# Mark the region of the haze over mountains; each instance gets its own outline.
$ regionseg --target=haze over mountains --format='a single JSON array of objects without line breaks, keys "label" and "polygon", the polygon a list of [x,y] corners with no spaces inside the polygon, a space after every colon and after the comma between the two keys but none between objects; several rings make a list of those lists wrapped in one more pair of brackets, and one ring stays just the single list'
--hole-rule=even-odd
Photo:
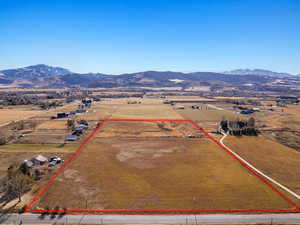
[{"label": "haze over mountains", "polygon": [[284,77],[293,76],[292,74],[286,73],[275,72],[267,70],[257,69],[252,69],[254,70],[248,69],[239,69],[230,71],[226,72],[223,73],[227,74],[244,75],[254,75],[269,76]]},{"label": "haze over mountains", "polygon": [[208,72],[199,72],[187,73],[167,71],[149,71],[134,73],[128,73],[119,75],[115,75],[98,73],[85,73],[87,74],[74,73],[67,69],[59,67],[54,67],[42,64],[21,68],[4,70],[0,71],[0,84],[10,86],[26,88],[52,88],[75,87],[77,86],[94,88],[97,87],[165,87],[201,85],[200,86],[243,84],[250,83],[256,83],[260,84],[270,82],[276,78],[290,77],[294,77],[296,76],[286,73],[279,73],[266,70],[257,69],[253,70],[245,69],[246,70],[240,69],[222,73]]}]

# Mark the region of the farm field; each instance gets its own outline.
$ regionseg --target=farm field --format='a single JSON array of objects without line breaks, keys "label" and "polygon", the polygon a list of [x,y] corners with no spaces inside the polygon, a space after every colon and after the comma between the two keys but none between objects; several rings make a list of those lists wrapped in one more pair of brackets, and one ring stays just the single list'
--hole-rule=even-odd
[{"label": "farm field", "polygon": [[112,115],[112,118],[127,118],[148,119],[153,118],[172,119],[183,119],[181,115],[175,111],[174,110],[171,106],[167,105],[158,104],[156,105],[135,104],[133,105],[123,105],[116,110]]},{"label": "farm field", "polygon": [[203,105],[203,109],[199,109],[193,110],[188,104],[185,108],[186,109],[181,109],[175,110],[184,118],[193,120],[198,123],[208,131],[216,131],[218,127],[220,121],[224,118],[228,119],[232,119],[241,118],[241,116],[233,113],[234,112],[229,112],[224,110],[220,110],[207,108],[205,107],[207,106]]},{"label": "farm field", "polygon": [[97,132],[96,137],[184,137],[193,136],[198,137],[203,136],[202,132],[192,126],[186,122],[133,122],[135,121],[127,122],[118,122],[110,121],[109,123],[105,123],[103,127]]},{"label": "farm field", "polygon": [[37,110],[33,110],[15,109],[0,109],[0,125],[2,125],[2,124],[17,120],[26,119],[26,118],[41,114],[44,111]]},{"label": "farm field", "polygon": [[44,122],[43,122],[36,127],[37,130],[43,129],[44,130],[50,129],[65,130],[67,129],[67,121],[63,119],[56,119],[54,120],[47,120]]},{"label": "farm field", "polygon": [[[103,129],[114,134],[109,137],[99,136],[100,130],[96,136],[78,155],[75,159],[54,182],[35,204],[33,209],[42,209],[48,206],[54,207],[59,206],[74,210],[108,210],[112,209],[139,210],[195,210],[262,209],[266,210],[293,209],[289,204],[256,177],[252,175],[243,167],[215,144],[205,137],[187,138],[183,135],[178,135],[179,131],[166,131],[161,125],[143,124],[135,130],[136,137],[126,135],[132,131],[132,127],[128,127],[128,133],[124,130],[127,125],[122,122],[107,122]],[[140,135],[150,130],[155,133],[173,132],[169,137],[146,136]],[[120,133],[112,133],[119,126],[125,134],[123,137]],[[68,195],[64,191],[68,189]]]},{"label": "farm field", "polygon": [[298,105],[290,105],[286,107],[280,109],[283,111],[272,115],[268,117],[262,117],[263,121],[267,126],[266,130],[269,130],[269,132],[265,132],[266,135],[274,140],[291,148],[295,149],[300,152],[300,114],[299,116],[300,106]]},{"label": "farm field", "polygon": [[20,108],[17,107],[11,108],[0,109],[0,125],[11,122],[13,121],[26,119],[31,118],[49,118],[49,117],[54,115],[58,112],[63,111],[70,111],[76,109],[76,104],[78,103],[71,103],[73,104],[68,104],[61,107],[56,108],[48,110],[49,111],[41,110],[32,110],[28,108],[24,107]]},{"label": "farm field", "polygon": [[[160,122],[108,121],[94,136],[91,142],[80,152],[75,160],[58,176],[50,187],[34,205],[33,209],[42,209],[59,206],[72,210],[216,210],[238,209],[245,210],[289,210],[293,208],[290,204],[278,195],[205,136],[188,122]],[[223,119],[250,118],[235,113],[229,109],[230,105],[210,104],[229,110],[218,110],[199,102],[201,109],[191,109],[192,103],[178,103],[178,105],[185,105],[185,109],[179,109],[175,106],[163,103],[164,99],[158,98],[112,98],[96,102],[84,113],[77,114],[71,117],[59,119],[49,119],[59,112],[69,112],[77,109],[78,102],[47,111],[35,111],[24,108],[14,108],[9,110],[36,112],[27,122],[32,121],[36,126],[17,131],[15,139],[8,144],[0,146],[0,156],[3,160],[0,171],[4,175],[8,166],[21,162],[25,159],[41,154],[47,157],[57,155],[67,159],[78,147],[96,125],[103,119],[186,119],[193,120],[210,132],[216,131],[219,122]],[[298,193],[300,189],[297,179],[300,175],[298,152],[261,136],[255,138],[247,137],[239,139],[228,137],[224,143],[230,147],[267,174]],[[296,123],[286,123],[285,117],[294,121],[298,121],[297,106],[290,106],[278,111],[265,114],[255,113],[254,117],[259,124],[266,123],[269,128],[273,124],[277,127],[288,126],[295,130],[299,127]],[[71,130],[67,128],[67,119],[89,121],[89,130],[75,142],[65,143],[65,137],[70,134]],[[37,191],[41,187],[50,179],[50,175],[37,182],[33,190],[25,195],[29,202]],[[215,139],[219,139],[221,135],[211,134]],[[299,204],[299,201],[288,195],[294,201]],[[127,104],[135,101],[141,104]],[[185,95],[177,99],[186,99]],[[254,146],[255,150],[251,150],[249,146]],[[273,122],[269,118],[275,118]]]},{"label": "farm field", "polygon": [[224,143],[229,147],[248,161],[256,167],[260,169],[269,176],[273,178],[279,182],[285,185],[296,193],[300,194],[300,179],[299,181],[300,173],[300,153],[295,150],[263,137],[243,137],[239,138],[230,136],[225,139]]}]

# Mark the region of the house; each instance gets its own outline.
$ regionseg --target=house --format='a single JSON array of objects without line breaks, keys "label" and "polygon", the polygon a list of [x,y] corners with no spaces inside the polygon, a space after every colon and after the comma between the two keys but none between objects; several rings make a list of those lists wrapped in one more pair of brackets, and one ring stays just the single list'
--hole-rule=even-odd
[{"label": "house", "polygon": [[30,161],[33,161],[34,165],[42,165],[48,161],[49,160],[45,157],[41,155],[39,155],[37,156]]},{"label": "house", "polygon": [[77,136],[73,135],[69,135],[71,136],[67,136],[65,140],[68,141],[76,141],[77,140]]}]

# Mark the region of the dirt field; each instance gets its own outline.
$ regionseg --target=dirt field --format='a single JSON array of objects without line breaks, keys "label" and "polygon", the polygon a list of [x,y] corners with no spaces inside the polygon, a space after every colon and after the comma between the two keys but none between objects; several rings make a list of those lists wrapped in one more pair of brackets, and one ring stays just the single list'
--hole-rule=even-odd
[{"label": "dirt field", "polygon": [[300,194],[300,179],[299,181],[300,173],[300,153],[292,149],[268,139],[261,137],[246,137],[238,138],[230,136],[225,139],[224,143],[234,150],[248,161],[271,177],[287,186],[295,192]]},{"label": "dirt field", "polygon": [[110,122],[105,124],[101,130],[94,136],[99,137],[186,137],[191,136],[199,137],[204,135],[200,131],[192,126],[186,122]]},{"label": "dirt field", "polygon": [[[47,206],[64,206],[70,209],[83,209],[98,210],[102,209],[157,210],[171,210],[240,209],[291,209],[290,205],[254,176],[249,174],[248,171],[208,139],[204,137],[199,138],[167,137],[116,137],[104,138],[95,137],[78,156],[56,180],[44,194],[37,204],[35,208],[43,208]],[[153,123],[147,129],[153,129]],[[68,195],[64,191],[68,189]]]}]

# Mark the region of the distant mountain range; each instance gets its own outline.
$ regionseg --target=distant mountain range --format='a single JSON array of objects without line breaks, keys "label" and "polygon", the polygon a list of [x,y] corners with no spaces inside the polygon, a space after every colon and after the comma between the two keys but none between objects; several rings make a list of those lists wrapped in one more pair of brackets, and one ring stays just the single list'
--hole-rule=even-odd
[{"label": "distant mountain range", "polygon": [[67,69],[59,67],[54,67],[42,64],[21,68],[4,70],[0,71],[0,84],[3,86],[8,86],[26,88],[52,88],[75,87],[89,87],[93,88],[98,87],[170,87],[179,86],[183,87],[196,86],[216,86],[221,85],[226,86],[235,85],[239,85],[247,83],[255,83],[260,84],[272,81],[276,77],[288,77],[293,75],[286,73],[278,73],[270,71],[257,69],[253,70],[246,69],[244,70],[240,69],[222,73],[208,72],[200,72],[186,73],[167,71],[162,72],[158,71],[150,71],[135,73],[116,75],[97,73],[89,73],[85,74],[75,73]]},{"label": "distant mountain range", "polygon": [[293,76],[292,74],[286,73],[273,72],[273,71],[258,69],[252,69],[254,70],[248,69],[238,69],[236,70],[235,70],[224,72],[226,74],[243,75],[255,75],[268,76],[285,77]]}]

